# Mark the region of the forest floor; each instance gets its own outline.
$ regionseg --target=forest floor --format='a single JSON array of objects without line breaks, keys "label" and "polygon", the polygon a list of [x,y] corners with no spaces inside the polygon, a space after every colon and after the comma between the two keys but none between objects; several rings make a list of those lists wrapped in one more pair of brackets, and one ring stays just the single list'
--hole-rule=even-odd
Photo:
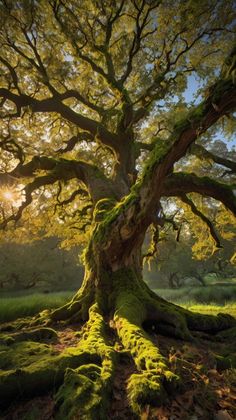
[{"label": "forest floor", "polygon": [[[166,400],[165,404],[158,408],[146,406],[140,416],[135,416],[130,410],[126,387],[127,379],[136,369],[129,357],[125,356],[121,358],[115,375],[111,397],[111,404],[107,419],[122,420],[131,420],[139,418],[143,420],[155,419],[164,420],[232,420],[236,418],[236,370],[229,367],[226,369],[220,355],[235,351],[235,339],[226,345],[225,341],[215,342],[213,337],[207,336],[198,336],[195,344],[162,336],[154,333],[151,338],[158,346],[169,362],[170,369],[182,377],[182,384],[178,392]],[[0,420],[52,420],[57,418],[55,412],[55,405],[52,394],[42,395],[27,401],[22,400],[12,403],[8,409],[0,415]],[[58,337],[56,341],[47,340],[47,345],[51,346],[55,355],[65,350],[65,348],[79,346],[79,338],[76,334],[79,326],[62,328],[56,327]],[[216,357],[219,362],[216,363]]]},{"label": "forest floor", "polygon": [[[234,354],[234,365],[236,361],[236,337],[222,337],[217,343],[214,336],[203,334],[195,334],[196,340],[191,343],[152,333],[152,339],[169,362],[170,369],[182,378],[181,385],[178,391],[166,400],[165,404],[160,407],[153,408],[148,405],[144,408],[142,413],[137,417],[130,410],[126,388],[128,377],[137,371],[131,359],[125,355],[120,357],[119,365],[116,370],[111,397],[111,404],[107,419],[122,420],[132,420],[136,419],[147,420],[157,419],[162,420],[236,420],[236,369],[232,368],[230,359],[225,362],[225,356]],[[55,403],[52,394],[42,395],[29,400],[20,400],[11,404],[9,408],[0,414],[0,420],[53,420],[57,418],[55,412]],[[46,345],[52,349],[53,354],[58,355],[67,348],[79,346],[78,325],[68,326],[63,328],[58,325],[53,326],[57,333],[57,339],[46,340]],[[215,305],[193,305],[188,304],[188,309],[195,310],[205,313],[217,314],[219,312],[226,312],[236,317],[236,302],[232,302],[223,306]],[[119,349],[122,355],[122,344]]]}]

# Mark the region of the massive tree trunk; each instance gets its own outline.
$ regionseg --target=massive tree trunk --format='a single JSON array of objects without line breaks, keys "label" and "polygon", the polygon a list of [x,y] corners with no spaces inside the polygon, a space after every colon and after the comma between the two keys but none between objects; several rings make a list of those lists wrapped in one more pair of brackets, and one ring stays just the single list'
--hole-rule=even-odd
[{"label": "massive tree trunk", "polygon": [[[157,213],[162,195],[176,194],[175,188],[182,190],[190,185],[197,191],[206,190],[209,195],[217,196],[218,184],[205,179],[200,182],[192,174],[187,174],[180,180],[178,174],[169,175],[170,168],[177,152],[171,144],[164,142],[157,145],[140,179],[131,187],[124,181],[125,189],[122,183],[122,175],[117,174],[114,180],[101,177],[99,171],[81,161],[75,164],[62,158],[60,162],[45,158],[22,165],[18,171],[32,171],[50,166],[58,172],[53,172],[52,183],[60,176],[62,170],[66,168],[68,177],[78,176],[88,187],[93,203],[93,212],[89,243],[84,254],[85,275],[82,287],[68,304],[54,311],[42,313],[33,320],[18,322],[16,331],[14,325],[3,326],[3,330],[14,330],[2,337],[3,350],[0,360],[4,370],[0,377],[0,392],[2,405],[8,405],[13,399],[27,398],[53,389],[55,401],[55,416],[59,419],[108,419],[109,401],[112,395],[112,385],[122,357],[127,357],[134,367],[127,381],[127,393],[131,410],[139,415],[145,405],[160,405],[180,384],[182,378],[170,369],[168,361],[162,354],[152,336],[152,331],[189,341],[194,340],[193,331],[199,330],[205,333],[214,333],[235,326],[235,319],[227,315],[207,316],[195,314],[168,302],[157,296],[147,287],[142,277],[142,259],[141,250],[147,228],[153,223],[157,223]],[[59,353],[47,346],[38,346],[39,355],[35,360],[35,343],[31,349],[32,343],[49,338],[55,341],[60,333],[60,328],[66,325],[78,329],[76,345]],[[180,135],[178,142],[178,156],[183,153],[196,136],[191,127],[187,133]],[[221,199],[230,209],[235,210],[235,201],[232,190],[223,185],[221,191],[225,192]],[[32,199],[31,195],[35,186],[34,182],[28,185],[26,204]],[[115,198],[113,194],[113,187],[118,185]],[[43,177],[36,179],[38,188]]]},{"label": "massive tree trunk", "polygon": [[[59,419],[104,419],[108,418],[109,402],[112,397],[112,384],[121,359],[127,357],[134,362],[133,373],[128,377],[127,390],[131,410],[139,415],[145,405],[160,405],[180,384],[181,378],[170,370],[168,362],[152,339],[152,331],[186,340],[193,340],[192,331],[197,330],[207,333],[215,333],[235,325],[235,320],[229,316],[221,315],[216,317],[194,314],[160,298],[149,289],[142,278],[142,268],[141,249],[145,232],[145,225],[151,221],[146,217],[138,224],[139,213],[135,212],[137,201],[132,199],[121,204],[102,214],[96,214],[100,221],[95,223],[93,233],[84,256],[85,266],[85,277],[81,288],[68,304],[50,313],[42,313],[32,321],[19,324],[21,331],[2,336],[2,345],[10,347],[8,359],[14,352],[16,364],[10,368],[8,363],[3,364],[4,374],[0,376],[0,392],[2,405],[6,405],[16,398],[26,398],[53,389],[56,402],[54,415]],[[56,334],[49,326],[54,327],[56,331],[60,325],[76,326],[80,331],[80,339],[75,347],[68,348],[59,354],[51,352],[49,348],[43,348],[36,360],[31,360],[32,348],[28,361],[22,364],[22,355],[26,356],[29,351],[29,342],[36,342],[46,338],[57,339]],[[5,329],[10,330],[9,324]]]}]

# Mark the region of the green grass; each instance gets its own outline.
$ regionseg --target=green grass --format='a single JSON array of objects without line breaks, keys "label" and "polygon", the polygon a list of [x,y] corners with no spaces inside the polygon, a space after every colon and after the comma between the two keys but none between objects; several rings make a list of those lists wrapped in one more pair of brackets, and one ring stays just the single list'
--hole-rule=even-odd
[{"label": "green grass", "polygon": [[[209,314],[216,314],[220,312],[228,313],[236,317],[236,286],[230,286],[226,287],[218,286],[208,286],[206,287],[192,287],[176,289],[156,289],[155,292],[164,298],[189,309],[197,312]],[[5,293],[0,296],[0,323],[11,321],[21,317],[32,316],[45,309],[50,309],[55,308],[64,304],[72,297],[73,293],[72,291],[66,291],[46,294],[40,293],[22,295],[22,293],[15,293],[13,297],[9,293]]]},{"label": "green grass", "polygon": [[215,303],[205,304],[199,304],[193,303],[189,302],[191,303],[180,305],[192,311],[197,312],[204,314],[216,315],[219,313],[227,313],[235,317],[236,319],[236,302],[220,306]]},{"label": "green grass", "polygon": [[207,314],[215,315],[219,313],[227,313],[235,317],[236,317],[236,285],[228,286],[212,285],[204,287],[203,286],[197,287],[185,287],[177,289],[156,289],[154,290],[157,294],[165,299],[184,307],[192,311]]},{"label": "green grass", "polygon": [[12,321],[18,318],[23,317],[32,316],[45,309],[55,308],[62,305],[72,297],[73,293],[70,291],[66,292],[61,292],[46,294],[41,293],[33,294],[25,296],[18,296],[10,297],[6,295],[1,297],[0,298],[0,323]]},{"label": "green grass", "polygon": [[236,285],[225,286],[215,285],[204,286],[194,287],[184,287],[177,289],[155,289],[154,291],[160,296],[167,300],[180,304],[189,304],[189,302],[196,304],[209,304],[213,302],[218,305],[224,305],[231,302],[236,302]]}]

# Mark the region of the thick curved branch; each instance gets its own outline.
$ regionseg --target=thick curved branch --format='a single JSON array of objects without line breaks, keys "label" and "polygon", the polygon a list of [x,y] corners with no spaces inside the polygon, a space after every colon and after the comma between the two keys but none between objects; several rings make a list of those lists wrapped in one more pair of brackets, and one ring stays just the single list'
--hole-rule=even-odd
[{"label": "thick curved branch", "polygon": [[176,162],[185,155],[188,149],[196,139],[224,115],[229,112],[233,112],[236,108],[236,86],[231,78],[224,80],[219,80],[211,89],[211,93],[206,100],[199,105],[184,119],[176,125],[174,133],[167,140],[159,141],[152,152],[143,175],[142,183],[140,184],[142,200],[144,206],[148,212],[154,211],[155,204],[160,198],[163,191],[163,183],[167,175],[173,171],[173,167]]},{"label": "thick curved branch", "polygon": [[86,98],[82,95],[75,89],[67,89],[66,87],[66,91],[63,93],[61,93],[57,92],[55,96],[56,96],[62,101],[66,99],[74,98],[87,107],[95,111],[101,116],[102,116],[107,112],[109,112],[109,109],[106,109],[93,103]]},{"label": "thick curved branch", "polygon": [[[183,120],[175,127],[175,131],[168,139],[157,142],[144,169],[143,175],[139,178],[136,184],[133,188],[132,193],[124,202],[124,210],[127,216],[127,223],[124,229],[122,217],[117,224],[117,229],[120,233],[122,240],[126,241],[133,241],[136,236],[144,233],[155,217],[156,208],[162,196],[179,196],[191,192],[197,192],[203,195],[212,197],[222,202],[232,213],[236,215],[236,186],[230,186],[207,178],[199,178],[194,174],[172,173],[174,163],[184,156],[190,146],[196,139],[219,119],[224,115],[236,109],[236,88],[233,77],[230,77],[225,80],[220,80],[213,86],[207,99],[198,106]],[[117,256],[116,244],[113,244],[114,248]]]},{"label": "thick curved branch", "polygon": [[191,192],[195,192],[200,194],[204,196],[208,196],[213,198],[221,202],[236,216],[236,185],[228,185],[211,179],[207,177],[199,177],[192,173],[173,173],[167,177],[163,185],[162,196],[182,196],[186,194]]},{"label": "thick curved branch", "polygon": [[5,88],[0,88],[0,96],[5,100],[7,99],[15,104],[17,111],[17,115],[20,116],[22,108],[29,106],[33,112],[52,112],[60,114],[64,118],[68,121],[73,123],[82,129],[88,131],[95,136],[97,136],[102,143],[107,146],[116,151],[119,147],[118,136],[115,134],[108,131],[103,125],[96,121],[82,115],[74,111],[69,107],[64,104],[56,97],[52,97],[47,99],[39,100],[24,94],[17,95]]},{"label": "thick curved branch", "polygon": [[213,161],[216,163],[231,169],[231,173],[236,173],[236,162],[233,161],[229,159],[218,156],[204,148],[203,146],[198,144],[195,144],[191,146],[191,148],[190,152],[200,158],[208,159]]},{"label": "thick curved branch", "polygon": [[[109,197],[116,198],[116,191],[112,180],[108,179],[99,168],[84,161],[69,160],[63,159],[54,159],[43,156],[41,157],[35,157],[29,162],[25,164],[18,164],[15,169],[8,173],[0,173],[0,186],[17,184],[17,180],[21,180],[29,178],[34,178],[32,182],[28,183],[23,190],[25,194],[25,199],[17,210],[17,213],[12,215],[3,221],[0,227],[4,228],[11,221],[18,221],[21,217],[24,209],[30,205],[33,199],[32,196],[33,192],[44,186],[52,185],[59,181],[67,181],[73,179],[77,179],[86,185],[90,196],[94,204],[101,199]],[[41,176],[36,176],[41,171],[46,171],[48,174]],[[84,189],[80,189],[75,192],[81,193],[84,194]]]},{"label": "thick curved branch", "polygon": [[[4,185],[9,183],[10,179],[12,184],[18,180],[36,177],[40,171],[46,171],[53,182],[61,181],[67,181],[71,179],[77,179],[83,182],[89,190],[91,197],[95,202],[99,199],[103,198],[106,194],[114,196],[114,186],[111,180],[107,178],[101,170],[96,166],[86,162],[77,160],[57,159],[42,156],[40,157],[35,157],[29,162],[25,164],[18,164],[10,173],[0,173],[0,186]],[[97,182],[101,188],[94,188]]]},{"label": "thick curved branch", "polygon": [[208,227],[211,235],[215,243],[217,249],[218,248],[222,248],[222,247],[221,243],[213,224],[212,223],[209,219],[209,218],[204,215],[195,205],[193,201],[185,194],[179,196],[182,202],[183,202],[189,206],[192,212],[193,213],[201,219]]}]

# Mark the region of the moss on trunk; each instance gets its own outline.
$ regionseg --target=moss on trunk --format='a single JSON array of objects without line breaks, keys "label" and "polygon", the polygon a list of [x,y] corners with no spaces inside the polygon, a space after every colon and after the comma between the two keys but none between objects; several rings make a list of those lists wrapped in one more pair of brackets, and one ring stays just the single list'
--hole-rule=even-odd
[{"label": "moss on trunk", "polygon": [[[181,377],[171,370],[169,362],[162,354],[152,335],[153,327],[157,333],[178,337],[183,340],[193,340],[192,331],[199,330],[214,334],[225,329],[235,327],[236,322],[232,317],[221,315],[216,317],[194,314],[173,304],[167,302],[153,293],[143,281],[136,265],[135,268],[127,267],[108,273],[104,269],[99,271],[101,278],[97,278],[98,272],[94,272],[91,267],[86,275],[83,287],[68,304],[61,308],[31,320],[27,329],[27,322],[23,323],[20,332],[10,331],[4,332],[2,326],[0,356],[0,400],[3,407],[7,406],[14,399],[28,398],[51,390],[54,394],[55,404],[55,417],[59,419],[73,419],[79,414],[80,418],[89,419],[105,419],[109,410],[109,402],[112,398],[112,388],[117,364],[124,352],[134,361],[135,370],[127,380],[127,393],[131,410],[139,416],[145,405],[161,405],[181,384]],[[55,351],[55,342],[60,334],[36,324],[54,323],[54,330],[62,328],[64,324],[77,325],[79,321],[83,326],[76,334],[80,339],[76,346],[67,348],[61,352]],[[35,342],[43,339],[47,340],[47,344]],[[222,365],[219,358],[217,364]]]}]

